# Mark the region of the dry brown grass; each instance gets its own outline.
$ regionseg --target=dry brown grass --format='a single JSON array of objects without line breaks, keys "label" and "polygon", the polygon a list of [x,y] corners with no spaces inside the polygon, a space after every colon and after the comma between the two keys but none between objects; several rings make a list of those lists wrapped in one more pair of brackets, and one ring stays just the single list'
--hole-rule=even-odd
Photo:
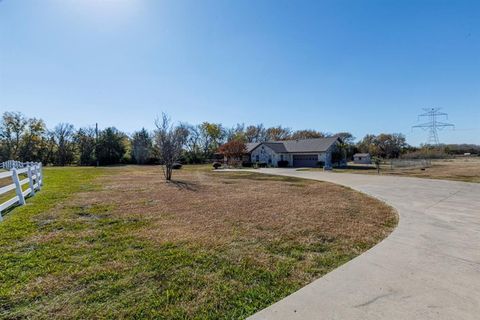
[{"label": "dry brown grass", "polygon": [[323,243],[334,243],[340,249],[351,249],[358,254],[385,237],[396,223],[396,218],[391,208],[379,201],[347,188],[329,183],[309,181],[292,178],[266,176],[252,173],[217,173],[201,170],[176,170],[173,183],[163,181],[159,167],[126,167],[116,174],[106,176],[103,182],[107,186],[104,191],[84,195],[77,205],[90,205],[105,203],[114,208],[109,214],[148,221],[142,229],[136,231],[138,236],[158,243],[175,242],[187,243],[225,250],[233,250],[238,256],[251,255],[266,262],[272,246],[290,245],[303,247]]},{"label": "dry brown grass", "polygon": [[439,179],[459,181],[480,183],[480,158],[455,158],[457,159],[439,160],[432,160],[432,166],[424,170],[418,169],[403,169],[385,170],[384,172],[388,174],[424,178]]},{"label": "dry brown grass", "polygon": [[[422,168],[391,168],[390,165],[381,165],[381,175],[392,175],[412,177],[435,179],[470,182],[480,183],[480,157],[468,157],[466,158],[445,159],[437,160],[432,160],[431,166],[422,170]],[[335,172],[346,173],[371,174],[377,175],[377,171],[374,165],[367,166],[363,165],[352,165],[345,169],[334,169]],[[317,169],[309,169],[313,171]]]},{"label": "dry brown grass", "polygon": [[127,214],[154,222],[146,231],[145,235],[159,241],[199,241],[206,244],[222,244],[241,239],[264,239],[273,240],[294,235],[306,241],[310,237],[317,237],[321,234],[328,238],[339,237],[355,240],[367,240],[373,236],[379,236],[378,223],[383,223],[391,217],[391,209],[378,201],[347,188],[327,183],[279,177],[264,176],[251,173],[212,173],[185,171],[176,171],[174,182],[164,182],[158,170],[146,167],[131,167],[118,175],[106,177],[109,192],[98,193],[98,196],[108,199],[89,199],[94,202],[106,200],[118,206],[118,214]]}]

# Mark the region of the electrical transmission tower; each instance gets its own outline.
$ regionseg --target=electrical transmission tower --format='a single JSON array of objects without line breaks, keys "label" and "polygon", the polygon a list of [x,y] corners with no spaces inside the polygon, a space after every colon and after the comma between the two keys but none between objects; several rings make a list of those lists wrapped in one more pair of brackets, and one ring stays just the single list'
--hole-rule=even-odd
[{"label": "electrical transmission tower", "polygon": [[454,125],[452,124],[438,121],[437,118],[442,117],[448,118],[448,114],[440,111],[441,108],[422,108],[426,112],[419,115],[418,118],[424,117],[428,117],[428,122],[418,125],[412,126],[412,129],[416,128],[420,128],[424,130],[428,130],[429,134],[427,141],[427,145],[439,145],[438,131],[443,129],[447,127],[454,127]]}]

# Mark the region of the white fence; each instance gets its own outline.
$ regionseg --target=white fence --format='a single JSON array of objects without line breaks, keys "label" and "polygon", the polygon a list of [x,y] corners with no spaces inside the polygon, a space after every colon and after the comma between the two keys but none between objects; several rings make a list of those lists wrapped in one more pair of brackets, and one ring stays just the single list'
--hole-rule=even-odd
[{"label": "white fence", "polygon": [[0,169],[10,170],[14,168],[18,169],[26,167],[30,165],[34,165],[37,163],[31,162],[25,162],[25,163],[18,161],[13,160],[10,160],[0,163]]},{"label": "white fence", "polygon": [[412,168],[427,168],[431,166],[431,162],[430,159],[394,159],[390,160],[390,167],[391,169],[398,168],[403,168],[407,169]]},{"label": "white fence", "polygon": [[[2,212],[15,205],[25,205],[25,198],[29,196],[34,196],[36,191],[41,189],[43,182],[42,164],[30,162],[26,163],[10,160],[5,162],[1,163],[0,168],[7,170],[6,172],[0,171],[0,197],[10,191],[15,190],[16,196],[0,204],[0,221],[3,221]],[[20,180],[19,175],[26,174],[26,178]],[[23,191],[23,186],[28,184],[28,188]],[[5,182],[11,182],[10,184],[5,185]]]}]

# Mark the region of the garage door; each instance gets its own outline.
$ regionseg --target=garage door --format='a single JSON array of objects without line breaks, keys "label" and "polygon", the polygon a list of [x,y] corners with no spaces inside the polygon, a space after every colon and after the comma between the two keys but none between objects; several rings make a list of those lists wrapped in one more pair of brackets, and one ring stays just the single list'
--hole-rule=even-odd
[{"label": "garage door", "polygon": [[317,155],[293,155],[293,166],[296,167],[317,167],[318,157]]}]

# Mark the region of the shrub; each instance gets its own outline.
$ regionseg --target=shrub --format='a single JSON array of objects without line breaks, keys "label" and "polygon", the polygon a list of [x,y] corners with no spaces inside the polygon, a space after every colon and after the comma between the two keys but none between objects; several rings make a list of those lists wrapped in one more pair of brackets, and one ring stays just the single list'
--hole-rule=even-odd
[{"label": "shrub", "polygon": [[323,161],[318,161],[317,164],[318,167],[323,168],[325,166],[325,162]]},{"label": "shrub", "polygon": [[267,163],[265,162],[257,162],[257,167],[261,168],[265,168],[267,167]]},{"label": "shrub", "polygon": [[289,163],[287,160],[281,160],[277,162],[278,167],[287,167]]},{"label": "shrub", "polygon": [[182,164],[180,163],[174,163],[172,167],[172,169],[181,169],[182,168]]},{"label": "shrub", "polygon": [[243,167],[252,167],[253,165],[253,163],[249,161],[243,161],[242,164]]},{"label": "shrub", "polygon": [[221,167],[223,165],[219,162],[214,162],[213,165],[214,169],[217,169]]}]

